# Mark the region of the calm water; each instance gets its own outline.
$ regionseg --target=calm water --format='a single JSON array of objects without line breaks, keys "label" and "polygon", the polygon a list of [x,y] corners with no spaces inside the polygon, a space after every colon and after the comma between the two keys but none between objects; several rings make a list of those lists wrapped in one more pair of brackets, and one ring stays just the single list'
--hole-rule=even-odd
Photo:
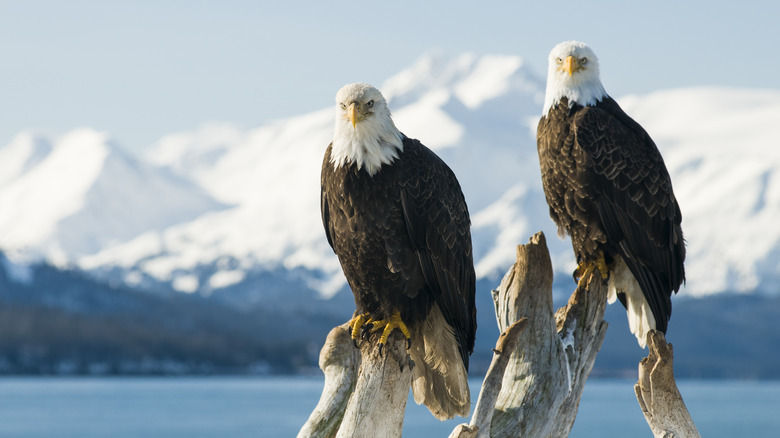
[{"label": "calm water", "polygon": [[[293,437],[318,401],[323,383],[321,379],[296,377],[269,378],[0,378],[0,437],[167,437]],[[780,429],[780,382],[708,381],[681,381],[678,386],[703,437],[774,437]],[[632,380],[592,380],[586,386],[571,437],[652,437],[634,397]],[[422,407],[410,401],[405,420],[404,437],[446,437],[461,420],[439,423]],[[473,380],[472,385],[474,398],[482,381]]]}]

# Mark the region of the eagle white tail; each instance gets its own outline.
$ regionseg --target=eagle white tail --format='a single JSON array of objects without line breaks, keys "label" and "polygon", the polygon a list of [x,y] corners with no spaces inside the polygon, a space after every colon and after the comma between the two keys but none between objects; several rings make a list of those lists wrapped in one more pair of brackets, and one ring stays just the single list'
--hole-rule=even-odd
[{"label": "eagle white tail", "polygon": [[625,293],[628,320],[631,333],[635,335],[641,348],[646,348],[646,337],[648,332],[656,328],[655,318],[650,308],[638,283],[628,267],[620,256],[616,256],[616,261],[610,272],[610,276],[608,286],[608,303],[613,304],[617,299],[617,293]]},{"label": "eagle white tail", "polygon": [[427,406],[433,415],[440,420],[450,419],[457,415],[466,417],[470,410],[470,394],[466,372],[452,328],[447,323],[438,306],[434,304],[428,317],[412,336],[412,344],[410,355],[415,364],[412,379],[412,388],[415,402]]}]

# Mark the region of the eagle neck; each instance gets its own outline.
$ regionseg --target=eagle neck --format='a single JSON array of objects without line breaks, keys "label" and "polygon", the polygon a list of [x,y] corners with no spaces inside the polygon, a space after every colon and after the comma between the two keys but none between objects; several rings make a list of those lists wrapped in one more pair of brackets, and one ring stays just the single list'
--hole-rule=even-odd
[{"label": "eagle neck", "polygon": [[355,164],[358,170],[364,169],[371,176],[377,173],[383,165],[392,163],[403,150],[403,135],[395,126],[389,117],[383,120],[363,120],[355,126],[345,121],[338,121],[332,147],[331,160],[336,170],[340,167]]},{"label": "eagle neck", "polygon": [[559,104],[565,98],[568,102],[569,109],[575,104],[583,106],[593,106],[609,96],[599,80],[584,82],[569,81],[567,84],[557,78],[548,78],[543,111],[543,115],[547,115],[551,109]]}]

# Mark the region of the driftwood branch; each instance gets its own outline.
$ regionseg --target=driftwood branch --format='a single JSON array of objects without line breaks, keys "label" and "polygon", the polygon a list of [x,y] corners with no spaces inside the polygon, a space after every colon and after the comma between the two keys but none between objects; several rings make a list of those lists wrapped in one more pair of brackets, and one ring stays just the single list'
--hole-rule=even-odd
[{"label": "driftwood branch", "polygon": [[470,438],[474,437],[485,438],[489,437],[490,427],[494,413],[496,401],[502,388],[505,371],[512,353],[517,347],[521,335],[527,325],[528,319],[522,318],[511,325],[500,335],[494,350],[494,355],[485,377],[470,424],[462,424],[456,427],[449,438]]},{"label": "driftwood branch", "polygon": [[498,290],[493,292],[499,328],[503,330],[506,325],[522,316],[528,316],[528,325],[509,361],[496,405],[490,432],[491,437],[542,436],[567,436],[573,424],[584,385],[605,335],[607,325],[603,318],[606,302],[606,285],[594,275],[586,289],[577,289],[571,296],[567,305],[553,314],[552,289],[552,266],[544,235],[537,232],[528,244],[517,246],[517,262],[506,274]]},{"label": "driftwood branch", "polygon": [[332,329],[328,336],[320,353],[319,364],[325,375],[325,384],[319,402],[298,434],[299,438],[309,437],[318,438],[334,437],[341,424],[350,396],[353,392],[357,379],[357,371],[360,365],[360,353],[352,344],[348,324],[346,323]]},{"label": "driftwood branch", "polygon": [[[517,246],[517,261],[507,273],[493,296],[498,325],[501,332],[470,423],[460,425],[451,433],[450,438],[541,436],[567,436],[573,425],[584,386],[605,336],[607,324],[603,319],[606,304],[607,286],[598,275],[592,275],[586,288],[576,289],[565,306],[553,313],[552,294],[552,267],[544,235],[537,232],[527,244]],[[319,403],[297,437],[400,436],[411,380],[411,371],[404,340],[394,332],[384,356],[379,356],[375,342],[362,342],[360,350],[353,348],[346,324],[332,329],[320,356],[320,366],[325,374],[325,386]],[[672,374],[671,347],[655,332],[649,342],[651,355],[640,363],[640,379],[636,386],[639,403],[654,433],[659,437],[698,437],[697,433],[680,397]]]},{"label": "driftwood branch", "polygon": [[397,330],[390,336],[381,356],[375,340],[361,342],[359,350],[354,347],[346,323],[331,330],[321,353],[319,363],[325,374],[325,386],[320,401],[299,433],[297,437],[385,437],[392,438],[401,436],[404,415],[410,387],[413,363],[406,352],[406,340]]},{"label": "driftwood branch", "polygon": [[642,359],[639,365],[639,379],[634,387],[640,407],[655,437],[674,438],[700,437],[676,384],[673,371],[673,350],[672,345],[667,343],[662,332],[652,331],[647,336],[649,352],[648,357]]}]

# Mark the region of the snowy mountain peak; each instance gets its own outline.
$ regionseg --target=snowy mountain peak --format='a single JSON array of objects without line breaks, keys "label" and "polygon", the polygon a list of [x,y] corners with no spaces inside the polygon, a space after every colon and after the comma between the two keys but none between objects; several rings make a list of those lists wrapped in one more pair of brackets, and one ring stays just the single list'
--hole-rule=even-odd
[{"label": "snowy mountain peak", "polygon": [[166,166],[180,173],[196,175],[210,168],[214,162],[227,152],[232,145],[242,142],[245,134],[244,130],[233,124],[212,122],[204,124],[194,131],[176,133],[165,136],[143,152],[143,157],[151,163],[160,166]]},{"label": "snowy mountain peak", "polygon": [[422,57],[410,67],[393,76],[384,83],[381,88],[391,108],[398,107],[423,98],[425,94],[445,90],[457,97],[462,104],[471,109],[475,109],[488,100],[519,91],[523,93],[537,93],[543,89],[543,82],[525,66],[522,58],[512,55],[488,55],[480,56],[470,53],[451,58],[433,54],[429,54]]},{"label": "snowy mountain peak", "polygon": [[0,149],[0,186],[17,178],[41,162],[51,150],[51,144],[42,137],[38,137],[31,133],[25,132],[19,134],[7,145]]},{"label": "snowy mountain peak", "polygon": [[[0,248],[29,257],[42,256],[59,265],[72,263],[75,257],[94,253],[109,243],[126,240],[149,229],[156,228],[161,229],[180,221],[189,220],[202,213],[220,208],[220,204],[211,199],[195,186],[173,175],[167,170],[141,163],[124,153],[103,133],[89,129],[79,129],[67,133],[46,147],[49,143],[39,139],[35,155],[29,154],[24,166],[14,180],[0,187],[0,205],[14,206],[0,211]],[[21,141],[3,149],[3,151],[29,149],[20,146],[29,145],[29,141]]]},{"label": "snowy mountain peak", "polygon": [[[229,124],[212,124],[162,138],[139,160],[121,153],[105,134],[84,128],[52,141],[22,134],[0,150],[0,206],[0,249],[11,252],[30,252],[133,285],[152,284],[187,292],[209,293],[216,290],[244,287],[262,295],[268,284],[243,286],[251,278],[295,279],[295,287],[309,287],[328,297],[346,285],[337,260],[324,238],[319,211],[319,176],[323,154],[333,135],[334,106],[246,130]],[[688,245],[686,294],[702,295],[726,291],[779,293],[780,270],[780,155],[776,140],[780,137],[780,92],[696,87],[618,99],[625,110],[650,132],[666,160],[683,213],[683,227]],[[382,85],[398,129],[435,150],[457,175],[471,213],[475,263],[479,278],[497,279],[514,262],[515,246],[540,229],[545,232],[559,282],[569,282],[574,261],[569,240],[557,239],[541,187],[534,131],[543,101],[544,84],[517,56],[463,54],[453,58],[426,56]]]}]

